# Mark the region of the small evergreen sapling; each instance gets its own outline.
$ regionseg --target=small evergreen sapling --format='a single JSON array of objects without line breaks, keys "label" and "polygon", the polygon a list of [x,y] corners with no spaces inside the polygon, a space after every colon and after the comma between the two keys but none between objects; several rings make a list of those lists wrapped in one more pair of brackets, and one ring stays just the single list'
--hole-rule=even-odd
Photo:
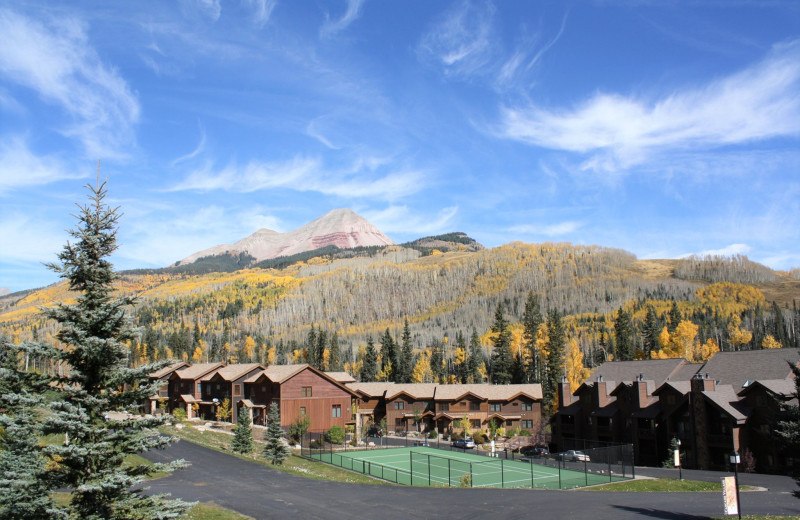
[{"label": "small evergreen sapling", "polygon": [[234,429],[234,436],[231,444],[231,448],[234,452],[244,454],[250,454],[253,450],[253,438],[250,415],[248,411],[245,407],[242,407],[239,413],[237,423]]},{"label": "small evergreen sapling", "polygon": [[277,403],[271,403],[267,421],[267,430],[265,436],[264,456],[275,465],[280,465],[290,456],[290,451],[283,438],[283,431],[280,426],[280,415]]}]

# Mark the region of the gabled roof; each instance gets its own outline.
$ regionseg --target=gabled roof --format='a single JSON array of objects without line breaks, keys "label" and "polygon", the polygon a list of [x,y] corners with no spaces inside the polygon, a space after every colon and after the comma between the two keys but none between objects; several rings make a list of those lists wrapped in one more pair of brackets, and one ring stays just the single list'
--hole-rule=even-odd
[{"label": "gabled roof", "polygon": [[524,395],[533,399],[542,399],[542,389],[540,384],[495,385],[489,384],[459,384],[455,385],[436,385],[435,400],[457,400],[469,394],[471,394],[481,399],[490,400],[499,400],[506,401],[511,400],[521,395]]},{"label": "gabled roof", "polygon": [[690,381],[666,381],[659,387],[653,392],[653,395],[658,395],[666,388],[671,388],[675,390],[681,394],[681,395],[685,395],[689,393],[691,389],[691,385]]},{"label": "gabled roof", "polygon": [[795,364],[800,363],[800,349],[789,349],[783,348],[748,351],[728,352],[720,352],[707,361],[698,372],[725,385],[731,385],[737,392],[741,390],[745,382],[749,380],[774,380],[791,378],[792,374],[789,363]]},{"label": "gabled roof", "polygon": [[150,379],[160,379],[168,375],[173,371],[178,370],[189,365],[185,362],[176,362],[149,374]]},{"label": "gabled roof", "polygon": [[325,372],[327,375],[338,382],[345,384],[354,382],[356,381],[349,373],[345,372]]},{"label": "gabled roof", "polygon": [[382,397],[394,387],[396,383],[390,382],[357,382],[355,383],[348,383],[346,386],[352,390],[362,394],[367,397],[373,398]]},{"label": "gabled roof", "polygon": [[[615,361],[603,363],[593,371],[590,377],[591,382],[597,381],[600,376],[603,381],[609,382],[610,389],[610,382],[630,382],[638,379],[654,381],[656,387],[668,379],[674,379],[680,372],[682,367],[688,363],[683,359],[654,359],[631,361]],[[692,375],[688,375],[685,379],[690,379]]]},{"label": "gabled roof", "polygon": [[264,367],[257,363],[251,363],[247,364],[233,364],[220,368],[214,372],[209,372],[200,378],[201,381],[208,381],[217,376],[221,377],[225,381],[233,381],[245,375],[254,370],[260,369],[264,369]]},{"label": "gabled roof", "polygon": [[743,423],[747,418],[748,412],[739,401],[739,398],[731,385],[719,385],[712,391],[703,391],[702,394],[712,403],[739,423]]},{"label": "gabled roof", "polygon": [[344,384],[337,381],[324,372],[314,368],[308,364],[294,364],[290,365],[271,365],[253,374],[242,382],[247,383],[257,383],[263,376],[274,383],[282,384],[301,372],[305,370],[309,370],[355,397],[357,397],[355,391]]},{"label": "gabled roof", "polygon": [[179,370],[176,373],[180,379],[187,380],[196,380],[215,370],[224,366],[220,361],[216,363],[195,364]]},{"label": "gabled roof", "polygon": [[769,393],[784,399],[792,398],[796,390],[795,381],[792,379],[780,379],[776,380],[757,380],[748,385],[738,392],[741,397],[749,393],[756,388],[763,388]]},{"label": "gabled roof", "polygon": [[403,393],[414,399],[433,399],[437,388],[437,384],[431,384],[419,383],[417,384],[395,384],[386,390],[386,400],[394,399]]},{"label": "gabled roof", "polygon": [[619,404],[615,401],[601,408],[598,408],[592,411],[590,415],[600,417],[611,417],[615,415],[619,410]]}]

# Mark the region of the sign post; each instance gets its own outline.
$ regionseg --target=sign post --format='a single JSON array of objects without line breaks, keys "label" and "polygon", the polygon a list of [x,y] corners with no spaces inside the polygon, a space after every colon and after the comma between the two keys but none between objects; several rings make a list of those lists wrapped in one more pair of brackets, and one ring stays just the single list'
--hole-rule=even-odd
[{"label": "sign post", "polygon": [[739,514],[738,502],[736,494],[736,488],[735,477],[722,477],[722,490],[724,509],[724,515],[732,515]]}]

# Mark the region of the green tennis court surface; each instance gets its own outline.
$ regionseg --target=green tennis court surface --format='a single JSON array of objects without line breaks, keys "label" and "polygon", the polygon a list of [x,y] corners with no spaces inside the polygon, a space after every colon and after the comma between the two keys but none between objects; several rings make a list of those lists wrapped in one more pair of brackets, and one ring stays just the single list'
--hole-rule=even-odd
[{"label": "green tennis court surface", "polygon": [[310,450],[310,458],[400,484],[418,486],[524,488],[558,489],[573,488],[626,479],[615,475],[569,470],[562,468],[478,455],[423,447],[333,452]]}]

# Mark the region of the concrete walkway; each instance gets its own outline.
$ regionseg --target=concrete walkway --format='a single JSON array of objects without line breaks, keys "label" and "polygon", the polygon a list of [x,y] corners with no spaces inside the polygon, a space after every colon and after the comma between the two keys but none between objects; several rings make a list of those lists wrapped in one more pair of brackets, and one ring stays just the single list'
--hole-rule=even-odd
[{"label": "concrete walkway", "polygon": [[[166,450],[146,454],[152,461],[166,461],[182,458],[193,464],[190,468],[148,483],[152,493],[164,492],[192,501],[212,502],[256,519],[328,519],[359,518],[385,520],[449,518],[547,519],[594,520],[620,520],[646,518],[688,520],[722,516],[722,499],[720,493],[622,493],[612,492],[475,489],[412,488],[403,486],[355,485],[301,478],[252,462],[246,461],[183,440]],[[742,493],[743,514],[800,515],[800,500],[790,494],[794,483],[790,478],[761,475],[742,475],[742,482],[760,486],[766,482],[769,491]],[[704,479],[719,480],[720,473],[699,472]],[[647,473],[673,470],[637,468],[637,473]]]}]

